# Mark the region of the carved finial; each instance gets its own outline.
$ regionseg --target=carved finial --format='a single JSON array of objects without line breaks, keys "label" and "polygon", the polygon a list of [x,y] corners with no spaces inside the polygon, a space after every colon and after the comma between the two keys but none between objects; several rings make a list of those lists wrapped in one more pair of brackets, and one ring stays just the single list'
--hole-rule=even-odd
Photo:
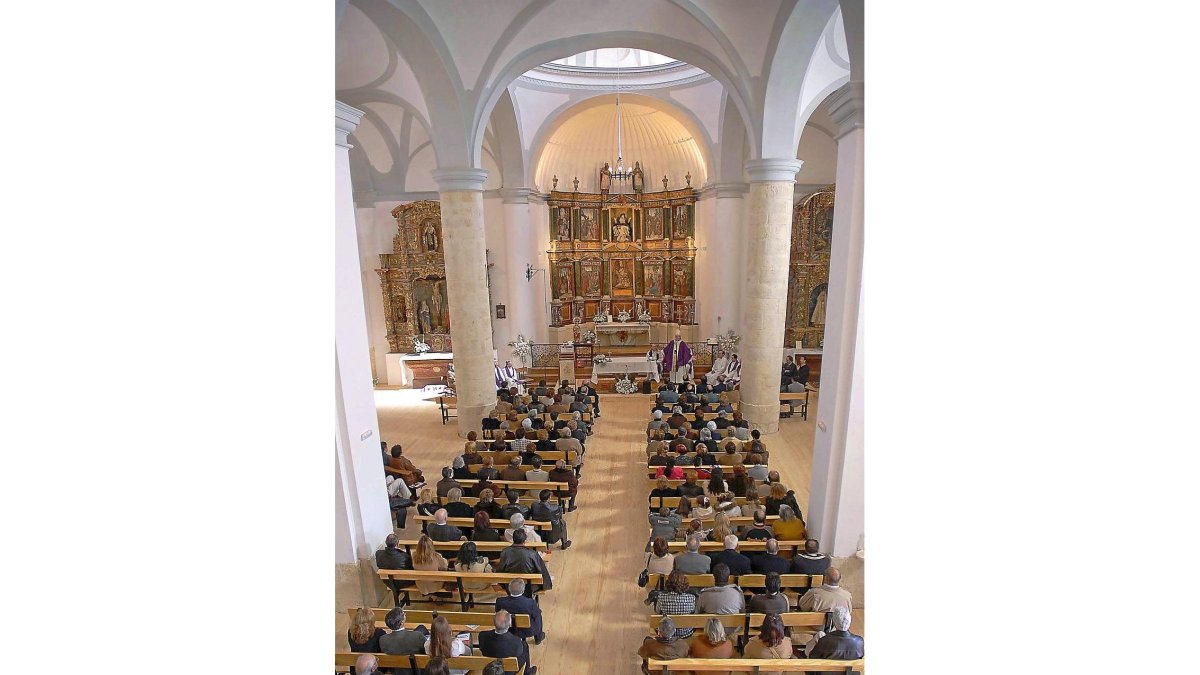
[{"label": "carved finial", "polygon": [[690,187],[691,176],[689,171],[685,176],[686,184],[687,182],[687,187]]},{"label": "carved finial", "polygon": [[556,190],[559,179],[558,179],[556,174],[555,174],[552,179],[552,190]]},{"label": "carved finial", "polygon": [[579,180],[576,176],[573,180],[574,191],[577,192],[578,190]]},{"label": "carved finial", "polygon": [[664,191],[668,190],[667,189],[668,179],[666,175],[664,175],[662,179],[663,187]]}]

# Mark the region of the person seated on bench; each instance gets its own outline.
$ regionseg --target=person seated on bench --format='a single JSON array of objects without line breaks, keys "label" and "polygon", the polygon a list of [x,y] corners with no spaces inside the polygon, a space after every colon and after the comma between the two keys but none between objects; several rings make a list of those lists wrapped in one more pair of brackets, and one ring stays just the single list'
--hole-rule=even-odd
[{"label": "person seated on bench", "polygon": [[777,539],[788,541],[796,541],[804,539],[806,535],[806,528],[805,523],[788,504],[781,504],[779,508],[779,520],[775,521],[771,529]]},{"label": "person seated on bench", "polygon": [[852,610],[852,597],[850,592],[840,587],[841,572],[836,568],[830,567],[825,571],[823,585],[816,588],[811,588],[801,596],[799,603],[799,611],[820,612],[827,612],[841,606],[847,610]]},{"label": "person seated on bench", "polygon": [[658,468],[655,474],[655,478],[665,477],[671,480],[684,480],[684,472],[682,468],[677,466],[673,457],[667,457],[664,465]]},{"label": "person seated on bench", "polygon": [[536,455],[532,457],[530,464],[533,467],[529,470],[524,472],[524,480],[536,482],[545,482],[549,481],[549,473],[542,468],[543,464],[542,459]]},{"label": "person seated on bench", "polygon": [[477,472],[477,477],[479,481],[497,479],[499,475],[499,471],[494,466],[494,460],[492,455],[485,455],[483,458],[483,465]]},{"label": "person seated on bench", "polygon": [[448,660],[444,657],[439,656],[430,658],[425,667],[421,672],[421,675],[451,675],[459,673],[465,675],[469,671],[463,670],[456,670],[452,671],[449,667]]},{"label": "person seated on bench", "polygon": [[457,480],[472,480],[476,478],[475,474],[471,470],[466,464],[462,456],[455,456],[452,461],[452,466],[453,478]]},{"label": "person seated on bench", "polygon": [[[513,535],[512,546],[507,547],[501,551],[496,571],[502,573],[543,574],[544,581],[549,581],[549,574],[544,562],[537,552],[525,546],[527,539],[527,533],[525,529],[514,531]],[[548,590],[550,586],[544,582],[543,586]]]},{"label": "person seated on bench", "polygon": [[[702,614],[739,614],[745,612],[744,592],[735,584],[730,584],[730,567],[723,562],[714,562],[711,572],[714,578],[714,586],[702,588],[698,596],[695,613]],[[750,570],[747,562],[746,570]]]},{"label": "person seated on bench", "polygon": [[455,480],[453,475],[454,471],[451,467],[444,467],[440,470],[442,478],[435,486],[437,497],[446,497],[451,489],[457,488],[461,490],[462,486]]},{"label": "person seated on bench", "polygon": [[[733,528],[728,516],[724,511],[716,511],[713,517],[714,525],[708,536],[707,540],[713,542],[725,542],[727,536],[734,536],[736,539],[735,529]],[[748,568],[748,558],[747,560],[747,570]]]},{"label": "person seated on bench", "polygon": [[546,637],[543,628],[542,612],[538,603],[525,595],[526,585],[525,579],[514,579],[508,583],[507,588],[508,596],[496,598],[495,606],[497,610],[504,610],[514,615],[527,614],[530,618],[530,628],[511,628],[514,634],[523,639],[533,637],[535,643],[540,645]]},{"label": "person seated on bench", "polygon": [[539,501],[532,506],[530,510],[531,519],[542,522],[550,522],[552,526],[545,539],[547,544],[561,543],[561,550],[567,550],[572,544],[567,533],[567,526],[563,517],[562,505],[558,503],[552,503],[548,500],[554,494],[548,489],[542,489],[539,494]]},{"label": "person seated on bench", "polygon": [[483,512],[490,517],[499,518],[504,518],[502,507],[494,501],[494,492],[490,488],[482,491],[476,503],[473,507],[470,517],[474,517],[478,512]]},{"label": "person seated on bench", "polygon": [[468,468],[483,464],[483,457],[479,452],[479,448],[477,442],[470,438],[476,434],[472,431],[468,433],[468,440],[464,445],[464,452],[460,457]]},{"label": "person seated on bench", "polygon": [[573,451],[580,455],[584,452],[583,444],[576,438],[572,436],[572,429],[565,427],[558,431],[559,438],[555,442],[555,449],[562,452],[568,452]]},{"label": "person seated on bench", "polygon": [[780,614],[787,613],[790,607],[788,599],[781,591],[781,581],[779,572],[772,571],[765,574],[765,593],[753,595],[748,604],[748,611],[752,613],[771,613]]},{"label": "person seated on bench", "polygon": [[[454,570],[459,572],[476,573],[492,573],[494,570],[487,557],[479,555],[474,542],[469,541],[463,543],[456,555]],[[493,584],[486,582],[479,582],[463,581],[463,589],[471,593],[488,593],[493,591]]]},{"label": "person seated on bench", "polygon": [[448,512],[444,507],[436,511],[434,515],[435,523],[427,525],[426,531],[429,538],[434,541],[444,542],[449,541],[457,541],[465,537],[464,533],[457,527],[452,525],[447,524]]},{"label": "person seated on bench", "polygon": [[[734,642],[730,637],[739,631],[732,628],[731,634],[727,634],[726,630],[719,619],[709,618],[706,622],[704,631],[698,635],[692,640],[689,652],[689,658],[723,659],[736,657]],[[722,675],[719,673],[714,673],[710,675]]]},{"label": "person seated on bench", "polygon": [[733,474],[729,481],[729,487],[734,496],[739,497],[745,497],[751,493],[756,493],[753,479],[749,477],[745,465],[741,463],[738,463],[733,466]]},{"label": "person seated on bench", "polygon": [[578,396],[585,401],[592,400],[593,417],[600,418],[599,397],[597,390],[585,381],[577,391]]},{"label": "person seated on bench", "polygon": [[765,552],[751,557],[752,572],[758,574],[765,574],[769,573],[784,574],[790,573],[791,561],[778,555],[779,548],[777,539],[771,538],[766,541]]},{"label": "person seated on bench", "polygon": [[696,471],[692,470],[685,471],[685,482],[677,488],[680,497],[686,497],[694,499],[704,494],[704,488],[697,483],[698,475]]},{"label": "person seated on bench", "polygon": [[495,495],[500,493],[502,489],[500,486],[490,481],[490,479],[484,478],[479,478],[471,490],[473,496],[477,498],[481,497],[486,492],[491,491]]},{"label": "person seated on bench", "polygon": [[791,565],[791,573],[802,574],[815,574],[824,575],[831,564],[831,558],[826,555],[819,553],[819,542],[815,539],[806,539],[804,550],[793,557]]},{"label": "person seated on bench", "polygon": [[780,507],[786,504],[792,508],[795,513],[799,515],[801,513],[795,498],[794,491],[788,489],[782,483],[776,482],[772,482],[770,492],[765,502],[765,510],[768,515],[779,515],[779,511]]},{"label": "person seated on bench", "polygon": [[[784,382],[781,386],[781,392],[792,393],[803,393],[806,387],[804,383],[796,381],[790,378],[784,378]],[[790,399],[784,402],[789,405],[789,410],[786,416],[791,417],[795,411],[796,400]]]},{"label": "person seated on bench", "polygon": [[754,522],[752,526],[745,532],[742,538],[749,540],[765,540],[772,539],[775,535],[771,528],[766,525],[766,515],[764,510],[758,510],[753,515]]},{"label": "person seated on bench", "polygon": [[[675,616],[693,614],[697,597],[692,593],[686,575],[682,571],[674,570],[666,578],[660,591],[651,591],[645,604],[653,604],[653,612],[657,614]],[[677,628],[674,635],[678,639],[682,640],[690,638],[695,630],[691,628]]]},{"label": "person seated on bench", "polygon": [[500,531],[490,526],[490,517],[487,511],[476,511],[474,515],[474,525],[472,529],[471,541],[478,542],[498,542],[504,540]]},{"label": "person seated on bench", "polygon": [[[432,620],[431,631],[422,649],[427,655],[444,659],[473,654],[469,643],[470,639],[470,633],[455,635],[451,628],[448,620],[443,616],[439,615]],[[447,669],[449,675],[467,675],[468,669]],[[431,659],[424,673],[430,673],[434,666],[435,659]]]},{"label": "person seated on bench", "polygon": [[760,502],[757,492],[752,492],[747,495],[745,503],[740,506],[742,517],[752,517],[755,511],[762,509],[764,509]]},{"label": "person seated on bench", "polygon": [[679,402],[680,398],[678,393],[672,385],[666,383],[665,388],[661,388],[657,396],[656,400],[660,402],[674,404]]},{"label": "person seated on bench", "polygon": [[713,570],[717,569],[721,565],[725,565],[727,570],[732,574],[739,575],[752,573],[750,559],[736,550],[739,542],[737,535],[729,534],[722,539],[724,547],[722,551],[715,552],[709,555],[713,562]]},{"label": "person seated on bench", "polygon": [[713,518],[715,514],[711,499],[707,494],[702,494],[696,497],[695,506],[690,514],[693,519],[707,520]]},{"label": "person seated on bench", "polygon": [[[449,567],[448,561],[434,548],[433,541],[428,535],[422,535],[413,553],[413,569],[417,571],[447,571]],[[429,598],[440,602],[441,598],[434,598],[435,594],[453,590],[457,588],[453,582],[431,581],[416,581],[418,591]]]},{"label": "person seated on bench", "polygon": [[505,541],[514,542],[513,535],[516,530],[524,530],[527,534],[527,541],[538,543],[542,543],[542,538],[534,527],[526,524],[524,516],[518,513],[511,515],[509,520],[511,527],[504,530],[504,537]]},{"label": "person seated on bench", "polygon": [[363,654],[357,658],[354,667],[351,668],[351,675],[379,675],[378,664],[378,658],[373,654]]},{"label": "person seated on bench", "polygon": [[381,628],[376,628],[376,623],[374,613],[370,608],[357,608],[354,613],[347,635],[348,642],[351,652],[363,652],[370,653],[381,652],[378,639],[387,633]]},{"label": "person seated on bench", "polygon": [[674,561],[674,569],[685,574],[708,574],[711,567],[711,559],[706,555],[699,553],[702,538],[698,536],[688,536],[686,543],[686,552],[676,555]]},{"label": "person seated on bench", "polygon": [[576,411],[574,419],[568,421],[567,427],[570,429],[574,438],[579,441],[582,447],[586,448],[586,437],[592,433],[589,427],[582,419],[580,413]]},{"label": "person seated on bench", "polygon": [[[473,518],[474,510],[471,505],[462,502],[463,490],[457,487],[450,490],[446,497],[446,501],[444,507],[449,517],[458,518]],[[470,532],[464,529],[464,534],[469,538]]]},{"label": "person seated on bench", "polygon": [[504,493],[508,503],[502,507],[501,513],[501,517],[507,519],[511,518],[515,513],[524,516],[529,516],[529,508],[519,503],[520,496],[518,491],[510,488]]},{"label": "person seated on bench", "polygon": [[384,622],[390,632],[380,638],[380,646],[383,653],[394,655],[402,655],[417,654],[423,651],[424,643],[428,635],[428,630],[422,625],[413,630],[409,630],[404,627],[405,621],[405,610],[398,607],[390,610],[385,617]]},{"label": "person seated on bench", "polygon": [[654,636],[646,637],[637,654],[643,658],[641,669],[642,673],[649,675],[648,664],[648,659],[669,660],[687,657],[690,647],[688,642],[675,637],[676,631],[674,621],[668,616],[663,616]]},{"label": "person seated on bench", "polygon": [[718,455],[718,463],[722,466],[731,467],[737,464],[744,463],[744,456],[738,452],[737,444],[731,441],[727,441],[722,445],[723,454]]},{"label": "person seated on bench", "polygon": [[864,641],[862,636],[853,634],[849,630],[851,623],[851,612],[843,607],[837,607],[832,612],[832,624],[833,630],[826,634],[821,631],[817,632],[807,646],[808,658],[813,659],[852,660],[864,658]]},{"label": "person seated on bench", "polygon": [[[513,657],[517,658],[518,666],[524,668],[524,672],[528,675],[536,675],[536,667],[529,666],[529,647],[525,640],[510,632],[512,624],[511,616],[508,611],[501,609],[494,616],[494,630],[484,631],[480,633],[478,638],[480,651],[484,656],[496,658],[506,658]],[[511,672],[505,671],[507,675],[515,675],[515,671]]]},{"label": "person seated on bench", "polygon": [[671,486],[667,477],[663,476],[657,477],[656,487],[650,492],[649,499],[649,511],[655,511],[657,504],[657,498],[664,497],[679,497],[681,494],[679,489]]},{"label": "person seated on bench", "polygon": [[[757,638],[750,640],[745,647],[743,657],[749,659],[790,659],[794,658],[791,640],[785,635],[785,627],[781,617],[777,614],[766,614],[762,628]],[[760,675],[782,675],[780,671],[760,671]]]},{"label": "person seated on bench", "polygon": [[424,478],[422,473],[418,468],[414,466],[410,460],[402,456],[403,448],[398,444],[391,447],[391,454],[392,458],[389,463],[389,466],[396,471],[410,488],[413,488],[424,483]]},{"label": "person seated on bench", "polygon": [[519,456],[513,456],[509,461],[506,467],[499,473],[499,479],[507,481],[521,481],[525,480],[525,473],[520,467],[521,460]]},{"label": "person seated on bench", "polygon": [[682,524],[682,519],[677,513],[673,513],[668,507],[662,506],[657,513],[653,513],[649,514],[648,519],[651,530],[645,551],[649,553],[651,549],[650,545],[656,537],[661,537],[668,540],[674,539],[676,529]]},{"label": "person seated on bench", "polygon": [[576,498],[578,490],[578,478],[573,470],[567,467],[565,460],[557,460],[554,468],[549,472],[548,481],[552,482],[567,483],[568,487],[566,497],[571,502],[566,512],[571,512],[576,510]]},{"label": "person seated on bench", "polygon": [[685,427],[688,425],[688,421],[683,412],[683,408],[679,406],[674,406],[671,416],[667,420],[668,427],[673,431],[677,430],[681,427]]},{"label": "person seated on bench", "polygon": [[425,487],[420,490],[416,504],[416,510],[418,515],[429,516],[434,514],[441,506],[437,499],[434,487]]},{"label": "person seated on bench", "polygon": [[763,483],[767,482],[769,474],[769,470],[765,464],[761,455],[752,453],[747,458],[748,465],[747,470],[747,475],[755,481],[759,483]]},{"label": "person seated on bench", "polygon": [[385,547],[375,552],[375,560],[377,569],[413,570],[410,555],[396,546],[400,538],[393,532],[385,537]]}]

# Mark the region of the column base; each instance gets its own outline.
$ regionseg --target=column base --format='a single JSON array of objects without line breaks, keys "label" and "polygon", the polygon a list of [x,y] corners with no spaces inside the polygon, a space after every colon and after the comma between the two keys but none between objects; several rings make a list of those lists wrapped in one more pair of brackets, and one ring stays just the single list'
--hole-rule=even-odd
[{"label": "column base", "polygon": [[757,429],[764,434],[776,433],[779,429],[779,406],[777,401],[772,404],[754,404],[748,403],[743,399],[740,405],[740,410],[743,416],[750,424],[753,429]]},{"label": "column base", "polygon": [[487,405],[469,406],[465,406],[460,402],[457,410],[458,418],[458,433],[460,437],[465,439],[469,431],[481,433],[483,417],[487,416],[488,412],[495,407],[495,403]]},{"label": "column base", "polygon": [[355,563],[335,564],[335,610],[340,613],[345,613],[346,609],[353,607],[379,607],[387,593],[387,589],[378,578],[372,560],[364,558]]}]

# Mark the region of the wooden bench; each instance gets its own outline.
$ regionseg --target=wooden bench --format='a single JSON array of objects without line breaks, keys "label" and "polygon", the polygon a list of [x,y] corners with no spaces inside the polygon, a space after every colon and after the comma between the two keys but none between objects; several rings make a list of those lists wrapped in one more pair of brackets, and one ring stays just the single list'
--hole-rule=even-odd
[{"label": "wooden bench", "polygon": [[[505,541],[497,542],[474,542],[478,553],[492,559],[498,558],[500,552],[513,544]],[[444,542],[433,541],[433,545],[435,549],[450,561],[454,560],[462,544],[467,542],[458,541]],[[396,547],[402,547],[411,558],[413,548],[418,545],[419,540],[399,540]],[[533,549],[544,549],[548,546],[543,542],[526,542],[525,547]]]},{"label": "wooden bench", "polygon": [[[518,498],[518,503],[528,505],[532,505],[540,500],[532,495]],[[463,496],[460,501],[473,507],[479,502],[480,498]],[[502,507],[508,504],[507,498],[494,499],[495,502]],[[450,502],[448,497],[436,497],[438,503],[444,505]],[[554,503],[558,501],[556,496],[552,495],[550,501]]]},{"label": "wooden bench", "polygon": [[[802,595],[810,589],[820,586],[823,582],[823,575],[791,574],[780,574],[781,590],[785,592],[789,591],[796,592],[798,596]],[[739,586],[748,598],[760,589],[765,590],[765,584],[766,574],[745,574],[743,575],[729,575],[730,583]],[[690,587],[699,588],[710,587],[715,585],[713,574],[695,575],[686,575]],[[665,582],[666,575],[651,573],[647,588],[657,588],[660,581]],[[798,597],[795,611],[799,611],[798,602]]]},{"label": "wooden bench", "polygon": [[[732,467],[726,465],[722,465],[722,475],[727,478],[732,476]],[[648,466],[647,470],[648,474],[648,477],[653,478],[660,466]],[[695,470],[696,467],[688,466],[678,466],[686,472],[688,470]],[[758,465],[748,464],[744,466],[748,469],[757,466],[767,466],[766,464]]]},{"label": "wooden bench", "polygon": [[[679,454],[674,452],[668,446],[665,456],[671,458],[676,459],[677,465],[686,470],[697,468],[692,464],[678,464],[678,460]],[[744,455],[744,460],[748,459],[750,454],[747,443],[740,441],[735,441],[739,446],[738,452]],[[709,454],[719,459],[725,455],[724,449],[721,445],[724,441],[719,441],[719,452]],[[694,463],[698,453],[693,450],[683,454]],[[647,450],[647,463],[653,457],[657,456],[657,450],[653,451]],[[769,451],[767,452],[768,457],[763,458],[762,466],[767,466],[769,463]],[[723,471],[732,465],[725,464],[718,462]],[[744,464],[748,468],[756,465],[750,464]],[[649,468],[653,469],[657,467],[646,464]]]},{"label": "wooden bench", "polygon": [[[754,521],[753,516],[738,516],[729,518],[730,525],[736,528],[753,525]],[[711,526],[715,524],[715,517],[701,519],[702,526]],[[766,523],[768,526],[772,523],[780,519],[778,516],[766,516]],[[684,518],[683,523],[690,523],[693,518]]]},{"label": "wooden bench", "polygon": [[[752,636],[752,631],[760,630],[767,614],[746,612],[739,614],[703,614],[671,615],[672,620],[677,628],[689,628],[703,630],[709,619],[717,619],[725,629],[738,629],[739,652],[743,651],[746,640]],[[832,629],[832,613],[818,612],[788,612],[779,615],[785,627],[789,629],[796,629],[809,634],[822,630],[828,631]],[[650,615],[649,627],[652,632],[656,630],[664,615]]]},{"label": "wooden bench", "polygon": [[802,420],[807,420],[807,415],[809,403],[809,395],[813,390],[806,388],[804,392],[780,392],[780,398],[781,416],[790,416],[790,412],[785,414],[782,410],[783,406],[794,401],[799,403],[800,412]]},{"label": "wooden bench", "polygon": [[[430,628],[435,617],[442,616],[450,623],[451,630],[455,633],[470,633],[472,638],[471,648],[478,648],[477,637],[479,632],[490,630],[494,627],[493,621],[494,613],[488,612],[466,612],[414,610],[405,608],[405,628],[411,630],[419,626]],[[531,628],[531,617],[527,614],[512,614],[513,628]],[[385,618],[392,608],[371,608],[375,618],[377,628],[386,628]],[[347,608],[352,623],[358,608]]]},{"label": "wooden bench", "polygon": [[[405,606],[411,604],[411,593],[417,590],[415,581],[436,581],[453,583],[456,587],[462,611],[467,612],[475,605],[474,592],[465,589],[463,582],[484,583],[500,586],[505,586],[514,579],[524,579],[527,583],[527,588],[536,602],[539,594],[543,592],[542,587],[544,580],[541,574],[509,573],[477,573],[452,571],[427,571],[382,569],[377,571],[379,577],[392,592],[395,606]],[[401,594],[405,600],[401,604]],[[495,604],[482,602],[478,604]]]},{"label": "wooden bench", "polygon": [[[535,451],[535,454],[543,460],[544,466],[547,462],[552,466],[555,461],[562,460],[567,461],[570,465],[576,461],[578,452],[574,451],[556,451]],[[500,452],[487,450],[480,450],[478,454],[484,457],[491,456],[495,465],[499,467],[507,463],[513,451]],[[479,464],[472,464],[468,466],[479,466]],[[510,442],[506,440],[503,443],[507,444]],[[497,462],[498,457],[501,461]]]},{"label": "wooden bench", "polygon": [[[447,519],[447,524],[460,528],[474,528],[474,519],[462,517],[451,517]],[[543,531],[547,531],[553,528],[552,523],[544,521],[536,521],[526,519],[525,524],[532,527],[536,530]],[[427,524],[435,522],[435,516],[418,515],[413,516],[415,521],[422,523],[422,532],[427,534]],[[490,519],[488,524],[492,527],[501,530],[506,529],[510,526],[510,521],[503,519]]]},{"label": "wooden bench", "polygon": [[689,671],[698,673],[711,672],[744,672],[748,673],[773,672],[825,672],[862,673],[864,665],[863,659],[849,661],[818,659],[712,659],[682,658],[671,660],[648,659],[648,669],[651,674]]},{"label": "wooden bench", "polygon": [[[408,670],[415,674],[422,673],[432,657],[424,654],[404,655],[391,655],[376,653],[379,667],[382,671],[388,669],[395,669]],[[447,663],[451,669],[467,669],[471,674],[480,672],[496,659],[491,657],[475,656],[460,656],[447,659]],[[335,666],[345,667],[354,665],[361,653],[345,652],[335,652]],[[519,667],[517,658],[512,657],[502,659],[504,672],[516,672],[520,675],[524,674],[524,669]]]},{"label": "wooden bench", "polygon": [[[783,540],[777,540],[780,557],[795,557],[804,547],[806,542],[802,540],[793,541]],[[766,552],[766,540],[740,540],[738,546],[738,552],[745,554],[749,552]],[[700,552],[704,553],[724,551],[724,542],[717,542],[701,541],[700,546]],[[668,541],[668,551],[672,553],[681,553],[687,551],[687,541]]]},{"label": "wooden bench", "polygon": [[452,417],[457,418],[457,398],[453,397],[439,396],[437,399],[443,426],[447,424],[448,419]]},{"label": "wooden bench", "polygon": [[[681,500],[681,497],[665,497],[660,496],[656,497],[650,497],[649,501],[651,508],[657,511],[661,507],[665,506],[672,510],[677,508]],[[747,498],[734,496],[734,500],[737,505],[744,506],[747,502]],[[695,506],[695,499],[692,499],[693,506]]]}]

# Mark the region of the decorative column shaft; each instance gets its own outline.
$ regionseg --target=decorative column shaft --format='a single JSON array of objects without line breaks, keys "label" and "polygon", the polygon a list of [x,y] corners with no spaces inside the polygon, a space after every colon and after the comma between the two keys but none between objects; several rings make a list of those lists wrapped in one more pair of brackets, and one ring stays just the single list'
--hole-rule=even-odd
[{"label": "decorative column shaft", "polygon": [[742,338],[738,353],[742,364],[741,409],[744,417],[751,425],[764,433],[776,433],[779,423],[779,391],[788,286],[792,201],[794,178],[802,163],[795,158],[750,160],[744,165],[750,178],[748,226],[745,231],[748,244],[745,279],[742,297]]},{"label": "decorative column shaft", "polygon": [[[537,251],[535,233],[531,223],[529,198],[532,188],[507,188],[499,191],[503,199],[505,240],[507,248],[506,272],[508,287],[507,319],[510,337],[514,340],[519,333],[532,340],[536,334],[532,308],[544,302],[543,279],[526,280],[527,265],[537,266]],[[516,367],[521,367],[520,360],[511,357],[511,349],[505,345],[496,345],[498,351],[512,360]]]},{"label": "decorative column shaft", "polygon": [[435,170],[432,175],[439,187],[449,308],[458,401],[458,426],[461,437],[480,427],[481,419],[496,403],[493,365],[494,353],[491,326],[491,312],[486,273],[487,267],[482,188],[488,172],[481,169],[464,168]]},{"label": "decorative column shaft", "polygon": [[853,555],[864,532],[863,489],[863,319],[861,312],[864,227],[863,210],[863,83],[852,81],[832,96],[828,111],[839,128],[836,176],[837,194],[834,211],[826,319],[819,399],[817,407],[809,506],[808,529],[822,542],[822,550],[837,556]]},{"label": "decorative column shaft", "polygon": [[742,284],[744,277],[746,237],[740,235],[746,231],[743,227],[744,199],[749,187],[744,183],[733,182],[716,184],[716,219],[711,230],[714,235],[707,254],[715,258],[713,268],[719,270],[716,274],[717,282],[713,284],[714,292],[706,313],[713,314],[711,318],[715,333],[726,333],[730,330],[740,334]]}]

